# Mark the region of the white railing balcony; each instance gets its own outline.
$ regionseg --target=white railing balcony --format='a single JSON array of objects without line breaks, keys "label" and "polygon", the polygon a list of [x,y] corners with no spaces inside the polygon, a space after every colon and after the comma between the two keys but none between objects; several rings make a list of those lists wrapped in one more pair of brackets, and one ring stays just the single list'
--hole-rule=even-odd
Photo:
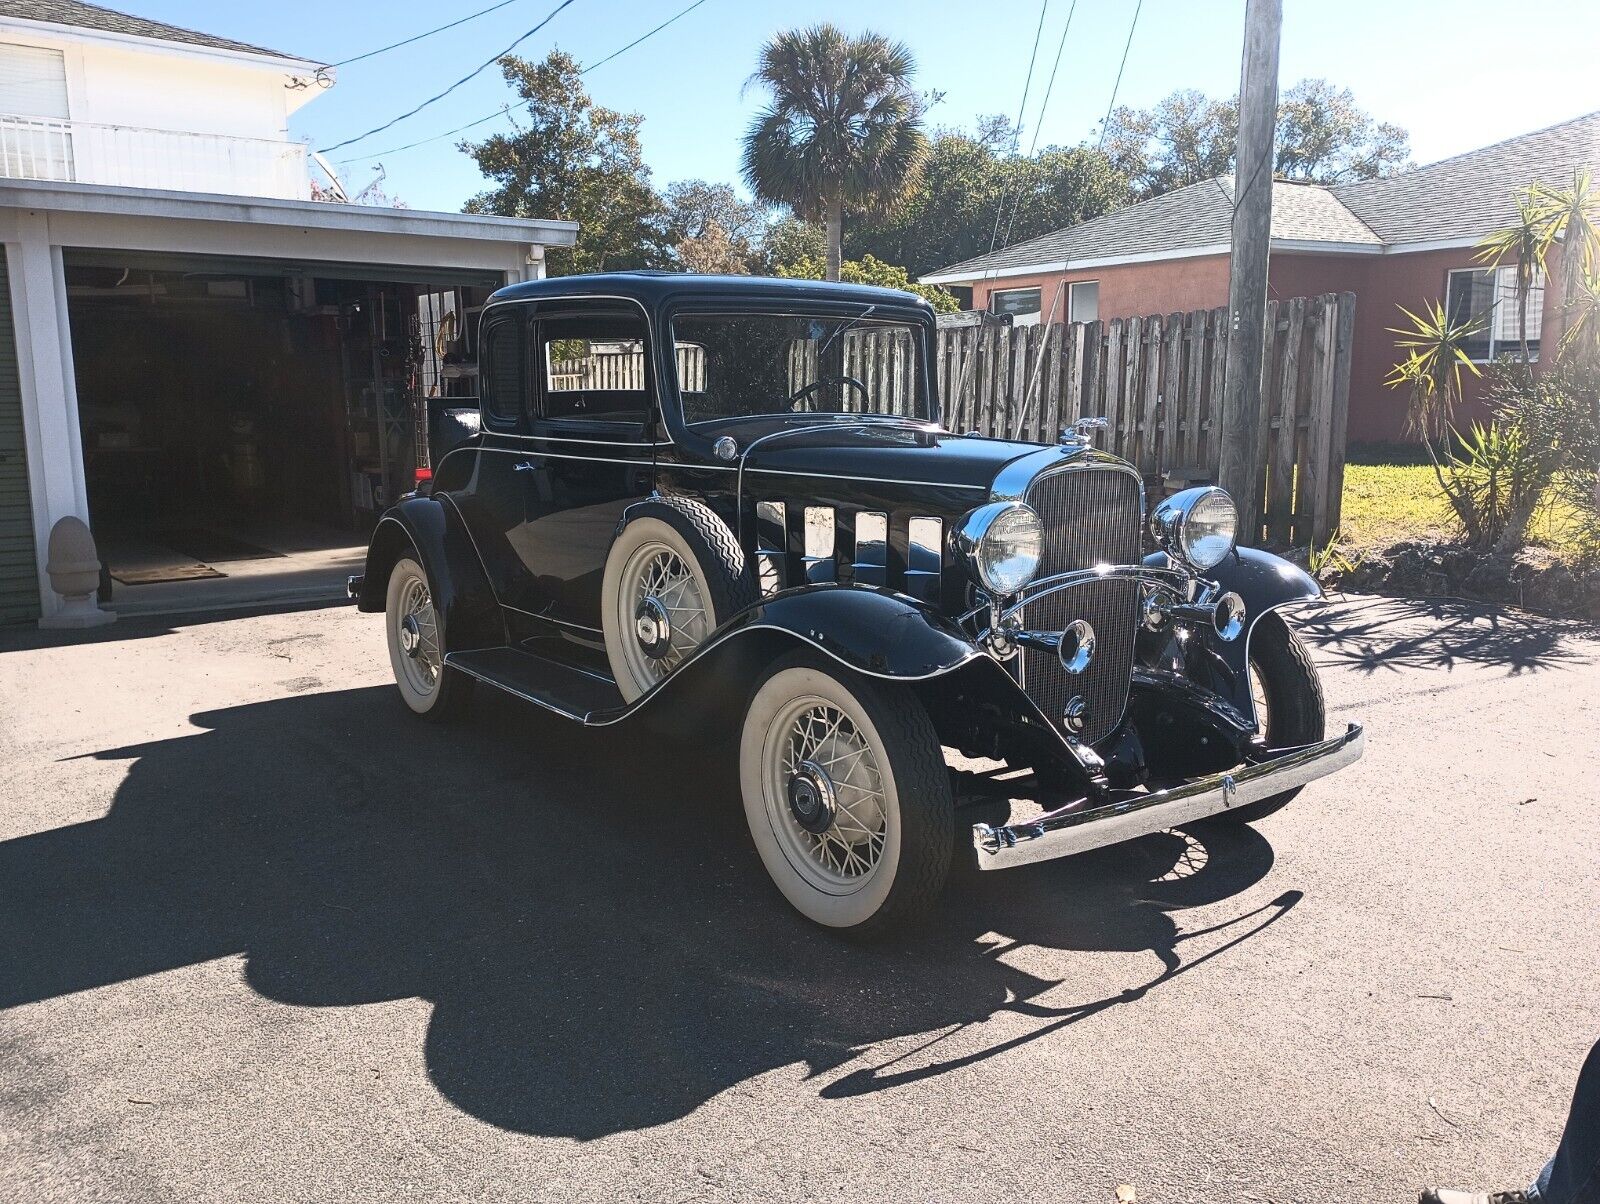
[{"label": "white railing balcony", "polygon": [[294,142],[86,122],[0,115],[0,178],[54,181],[305,200],[310,193],[306,145]]}]

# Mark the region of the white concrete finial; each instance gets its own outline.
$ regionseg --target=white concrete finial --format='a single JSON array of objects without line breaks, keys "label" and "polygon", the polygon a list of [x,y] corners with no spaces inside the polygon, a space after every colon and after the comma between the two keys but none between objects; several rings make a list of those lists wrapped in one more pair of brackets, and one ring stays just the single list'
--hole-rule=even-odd
[{"label": "white concrete finial", "polygon": [[47,547],[47,572],[53,589],[62,596],[63,604],[56,613],[40,619],[39,625],[44,628],[88,628],[109,624],[115,620],[116,613],[100,610],[95,595],[99,585],[101,567],[93,537],[87,525],[73,514],[60,519],[52,528]]}]

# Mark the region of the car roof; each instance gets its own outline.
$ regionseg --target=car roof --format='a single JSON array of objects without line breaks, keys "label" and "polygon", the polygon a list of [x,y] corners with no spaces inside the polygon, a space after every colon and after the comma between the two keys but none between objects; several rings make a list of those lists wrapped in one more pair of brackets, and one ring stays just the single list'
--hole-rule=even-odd
[{"label": "car roof", "polygon": [[651,308],[672,297],[705,296],[821,301],[887,305],[932,311],[926,300],[913,293],[876,286],[772,277],[698,274],[640,270],[562,276],[513,284],[495,291],[490,302],[600,296],[627,297]]}]

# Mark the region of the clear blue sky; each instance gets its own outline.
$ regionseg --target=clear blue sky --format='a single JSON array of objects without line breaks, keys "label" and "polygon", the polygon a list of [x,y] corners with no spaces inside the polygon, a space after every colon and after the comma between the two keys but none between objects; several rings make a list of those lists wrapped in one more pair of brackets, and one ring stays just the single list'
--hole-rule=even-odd
[{"label": "clear blue sky", "polygon": [[[1519,8],[1485,0],[1285,0],[1283,84],[1321,75],[1353,89],[1364,109],[1408,128],[1418,163],[1442,157],[1600,108],[1593,65],[1600,61],[1600,18],[1592,0],[1545,0]],[[762,42],[778,29],[829,19],[851,30],[869,27],[906,41],[919,61],[919,86],[946,92],[931,121],[968,127],[979,113],[1016,112],[1040,10],[1039,0],[784,0],[708,0],[676,24],[586,78],[597,103],[644,114],[643,145],[658,186],[681,178],[737,181],[740,137],[760,96],[740,93]],[[105,0],[115,8],[320,60],[344,59],[488,5],[493,0],[275,0],[268,4],[218,3],[213,0]],[[377,125],[441,90],[544,17],[557,0],[518,0],[507,7],[419,43],[340,70],[337,84],[297,113],[291,131],[320,148]],[[1244,0],[1145,0],[1118,102],[1143,107],[1181,86],[1227,95],[1236,89]],[[1044,142],[1074,143],[1091,136],[1106,108],[1135,0],[1079,0],[1042,134]],[[533,58],[558,45],[585,63],[595,62],[685,6],[690,0],[578,0],[518,50]],[[421,113],[333,157],[356,188],[371,178],[372,163],[356,158],[433,135],[494,111],[510,93],[493,67]],[[384,157],[388,191],[414,208],[454,210],[482,185],[474,166],[448,139]],[[1072,0],[1050,0],[1028,121],[1029,127]],[[1543,31],[1527,52],[1517,52],[1518,21],[1527,16]],[[501,118],[478,130],[504,129]]]}]

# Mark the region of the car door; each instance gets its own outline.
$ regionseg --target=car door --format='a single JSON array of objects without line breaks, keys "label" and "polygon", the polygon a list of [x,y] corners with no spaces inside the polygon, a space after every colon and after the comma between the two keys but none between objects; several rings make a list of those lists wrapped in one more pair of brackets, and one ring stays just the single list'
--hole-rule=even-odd
[{"label": "car door", "polygon": [[606,557],[627,506],[648,496],[653,488],[653,384],[647,318],[637,303],[596,299],[542,304],[535,313],[530,344],[532,411],[527,434],[518,441],[525,453],[513,467],[523,485],[524,521],[513,542],[529,573],[538,616],[566,638],[601,648],[601,591]]}]

